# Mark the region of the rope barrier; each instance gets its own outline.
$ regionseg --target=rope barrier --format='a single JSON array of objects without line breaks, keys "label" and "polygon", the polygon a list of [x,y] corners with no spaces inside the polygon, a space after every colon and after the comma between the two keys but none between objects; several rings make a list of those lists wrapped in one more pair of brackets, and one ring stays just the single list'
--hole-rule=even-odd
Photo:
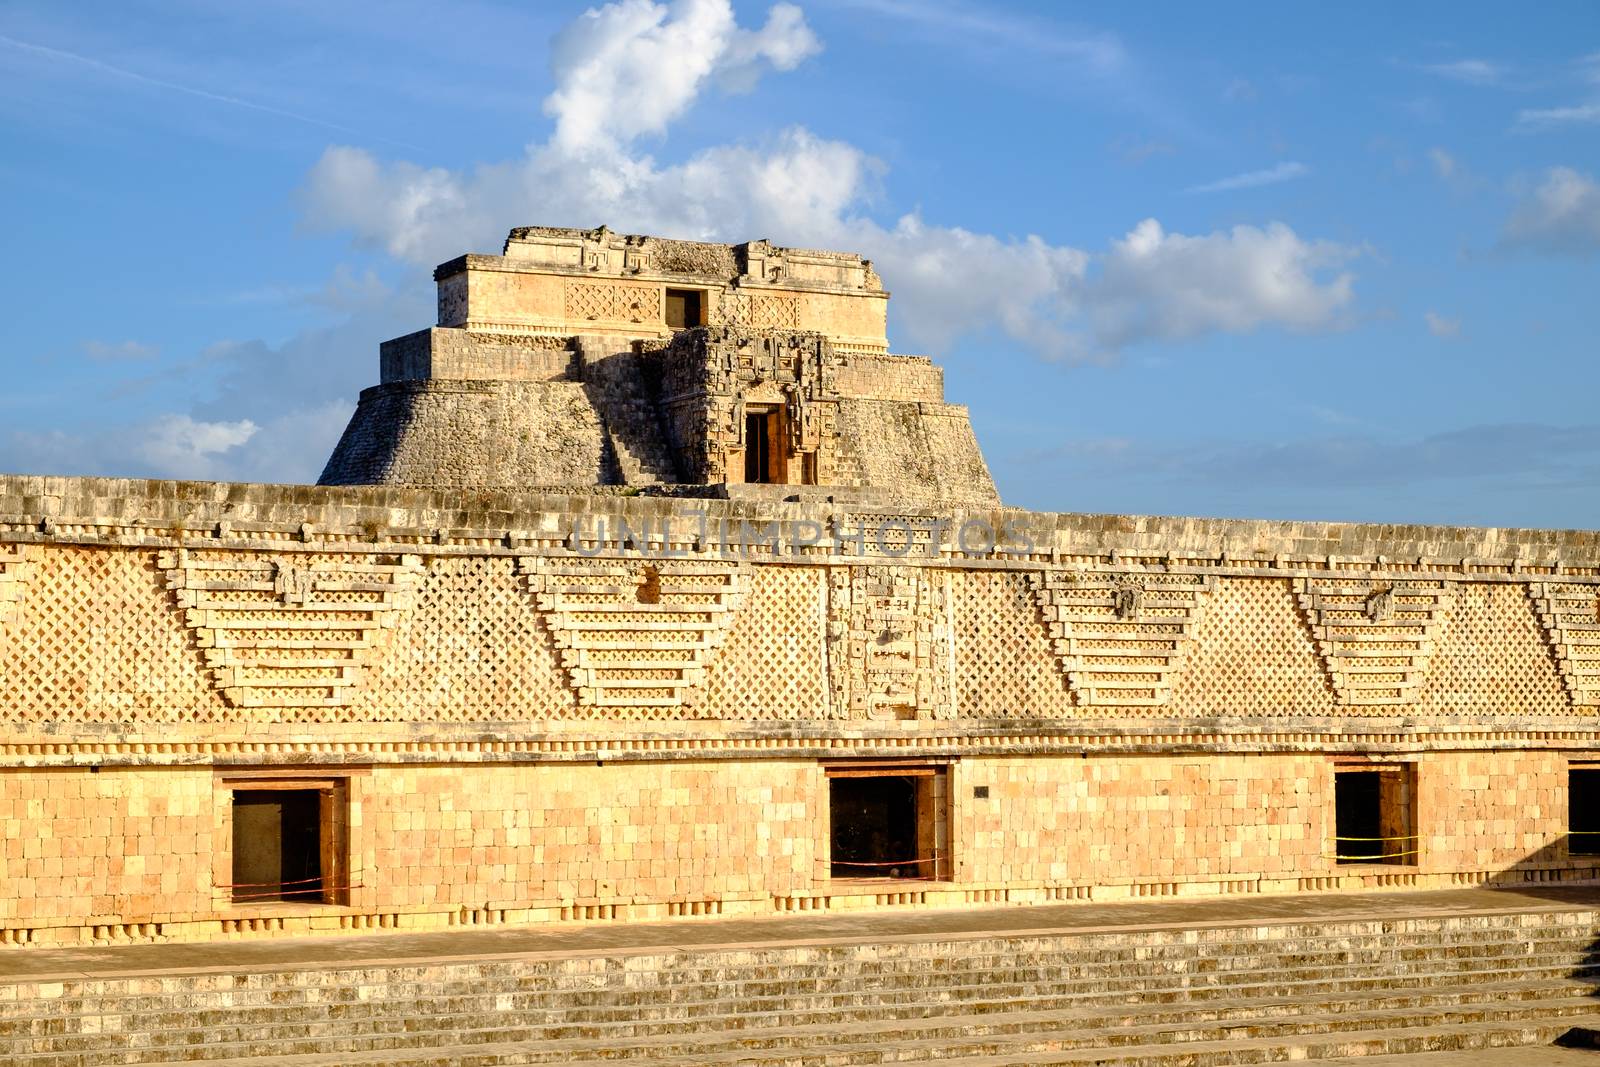
[{"label": "rope barrier", "polygon": [[1361,837],[1339,836],[1334,837],[1334,841],[1356,841],[1371,842],[1394,841],[1417,840],[1420,835],[1414,834],[1406,835],[1386,837]]},{"label": "rope barrier", "polygon": [[1382,862],[1421,854],[1420,848],[1399,851],[1356,854],[1343,854],[1338,851],[1338,843],[1345,842],[1378,843],[1418,841],[1421,836],[1417,834],[1377,837],[1334,836],[1335,851],[1331,853],[1324,853],[1322,858],[1340,861],[1355,861]]},{"label": "rope barrier", "polygon": [[235,888],[282,887],[293,885],[303,885],[315,882],[319,883],[323,881],[322,875],[298,880],[256,883],[215,883],[214,888]]},{"label": "rope barrier", "polygon": [[1336,853],[1328,854],[1323,854],[1323,858],[1338,860],[1355,860],[1377,862],[1421,854],[1421,849],[1388,853],[1364,854],[1349,855]]},{"label": "rope barrier", "polygon": [[339,884],[328,882],[318,876],[304,879],[276,882],[250,883],[213,883],[213,888],[233,890],[234,900],[246,902],[278,898],[308,899],[329,892],[337,892],[362,889],[363,885],[358,882]]},{"label": "rope barrier", "polygon": [[938,862],[938,857],[932,857],[897,861],[855,861],[831,860],[831,865],[838,866],[869,867],[873,868],[909,866]]}]

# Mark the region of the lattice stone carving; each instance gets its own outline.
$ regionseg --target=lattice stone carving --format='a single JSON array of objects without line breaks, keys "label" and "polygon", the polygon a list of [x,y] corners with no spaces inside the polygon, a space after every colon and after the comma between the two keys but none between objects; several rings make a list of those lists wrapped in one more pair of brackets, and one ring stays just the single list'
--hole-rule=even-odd
[{"label": "lattice stone carving", "polygon": [[409,608],[416,577],[423,572],[419,557],[361,557],[331,561],[309,561],[292,556],[226,555],[176,550],[162,553],[159,561],[204,655],[214,685],[232,707],[309,708],[346,706],[369,668],[385,650],[399,611]]},{"label": "lattice stone carving", "polygon": [[564,316],[570,321],[605,321],[638,323],[657,320],[660,316],[658,291],[654,288],[605,282],[591,282],[569,281],[564,292]]},{"label": "lattice stone carving", "polygon": [[1555,655],[1564,685],[1573,704],[1586,707],[1600,705],[1600,587],[1589,584],[1554,582],[1531,582],[1529,587],[1536,613]]},{"label": "lattice stone carving", "polygon": [[730,291],[724,294],[720,303],[720,318],[724,325],[763,329],[785,329],[798,330],[800,326],[799,298],[793,296],[754,294]]},{"label": "lattice stone carving", "polygon": [[7,546],[0,545],[0,626],[13,621],[20,613],[20,606],[29,580],[33,577],[34,565],[30,556],[31,547],[23,545]]},{"label": "lattice stone carving", "polygon": [[826,717],[828,681],[824,674],[827,600],[826,571],[821,567],[764,565],[750,568],[748,593],[717,656],[707,666],[705,697],[701,704],[706,716],[724,719],[798,720]]},{"label": "lattice stone carving", "polygon": [[706,664],[721,645],[748,590],[748,578],[739,564],[719,561],[663,560],[646,562],[556,560],[525,556],[518,563],[552,636],[582,706],[669,709],[695,706],[701,698]]},{"label": "lattice stone carving", "polygon": [[1424,683],[1454,601],[1454,586],[1446,580],[1391,580],[1330,577],[1294,579],[1296,598],[1309,624],[1340,704],[1350,706],[1409,704],[1415,702]]},{"label": "lattice stone carving", "polygon": [[1034,577],[1034,589],[1051,636],[1055,653],[1080,706],[1162,706],[1169,703],[1173,681],[1192,645],[1196,628],[1215,580],[1209,576],[1187,574],[1088,572],[1049,570]]}]

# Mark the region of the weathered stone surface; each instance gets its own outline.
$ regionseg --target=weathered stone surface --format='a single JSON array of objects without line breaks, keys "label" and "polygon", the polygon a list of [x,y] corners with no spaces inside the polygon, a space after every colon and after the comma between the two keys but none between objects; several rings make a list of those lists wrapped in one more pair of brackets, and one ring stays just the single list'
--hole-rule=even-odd
[{"label": "weathered stone surface", "polygon": [[[1600,824],[1587,824],[1599,762],[1600,533],[1033,513],[1001,507],[962,407],[945,403],[937,366],[864,344],[848,308],[882,308],[882,287],[859,256],[620,237],[601,230],[516,232],[504,257],[469,257],[440,269],[441,326],[384,345],[382,384],[367,391],[323,478],[318,487],[0,475],[0,875],[0,943],[33,944],[809,910],[1594,880],[1600,876]],[[235,805],[294,792],[319,885],[300,901],[235,900]],[[1380,785],[1377,831],[1340,830],[1339,778]],[[847,855],[850,821],[872,806],[851,789],[880,789],[879,861]],[[665,328],[667,290],[699,292],[701,325]],[[474,320],[483,308],[524,309],[527,321]],[[1383,863],[1342,862],[1380,837]]]},{"label": "weathered stone surface", "polygon": [[[380,353],[382,386],[366,392],[321,482],[473,486],[735,484],[747,481],[747,412],[772,412],[777,421],[764,483],[871,492],[921,506],[985,506],[999,502],[963,407],[944,403],[942,375],[925,357],[889,355],[883,333],[884,292],[869,264],[852,254],[778,249],[763,242],[729,246],[550,228],[513,230],[503,257],[467,256],[439,268],[440,326],[383,343]],[[669,323],[668,299],[687,300],[686,321]],[[584,410],[571,384],[581,384]]]}]

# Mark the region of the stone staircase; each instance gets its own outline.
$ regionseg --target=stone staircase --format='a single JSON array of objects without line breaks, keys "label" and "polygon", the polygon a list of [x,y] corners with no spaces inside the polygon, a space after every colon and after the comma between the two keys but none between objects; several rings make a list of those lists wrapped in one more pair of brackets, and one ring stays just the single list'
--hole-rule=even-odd
[{"label": "stone staircase", "polygon": [[679,480],[657,410],[644,385],[640,358],[630,350],[618,351],[614,339],[581,334],[575,341],[587,393],[600,416],[615,456],[622,484],[630,486],[668,484]]},{"label": "stone staircase", "polygon": [[212,1062],[279,1067],[532,1064],[825,1065],[938,1062],[960,1067],[1048,1064],[1189,1067],[1540,1044],[1600,1018],[1599,910],[1571,910],[1086,932],[1056,931],[568,954],[311,965],[234,972],[51,978],[0,983],[0,1062],[26,1067]]}]

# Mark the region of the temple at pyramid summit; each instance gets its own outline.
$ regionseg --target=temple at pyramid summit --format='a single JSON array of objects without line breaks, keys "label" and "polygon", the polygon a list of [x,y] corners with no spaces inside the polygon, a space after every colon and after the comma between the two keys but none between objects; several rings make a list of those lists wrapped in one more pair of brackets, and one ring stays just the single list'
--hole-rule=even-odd
[{"label": "temple at pyramid summit", "polygon": [[1593,882],[1600,878],[1600,535],[1592,532],[1040,513],[1002,505],[964,407],[948,398],[935,360],[890,350],[885,280],[857,254],[530,226],[511,231],[500,255],[469,254],[439,266],[437,324],[379,345],[377,372],[315,486],[0,475],[0,817],[5,820],[0,942],[24,947],[267,938],[310,932],[405,930],[1053,903]]},{"label": "temple at pyramid summit", "polygon": [[824,490],[835,499],[985,507],[999,502],[963,406],[945,403],[941,370],[925,357],[889,354],[886,333],[887,292],[869,262],[854,254],[780,248],[763,241],[730,246],[567,229],[520,228],[511,232],[501,256],[465,255],[437,268],[439,325],[381,345],[382,383],[364,392],[354,418],[323,473],[321,484],[538,487],[623,486],[645,491],[667,486],[716,486],[772,500]]}]

